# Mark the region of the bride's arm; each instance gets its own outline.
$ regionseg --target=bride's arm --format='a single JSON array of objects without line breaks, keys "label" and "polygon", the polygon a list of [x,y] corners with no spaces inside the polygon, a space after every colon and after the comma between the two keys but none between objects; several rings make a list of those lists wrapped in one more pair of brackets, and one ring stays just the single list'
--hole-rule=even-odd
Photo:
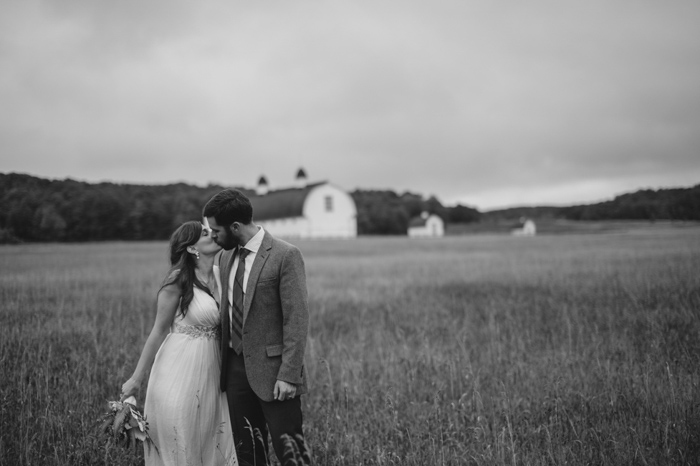
[{"label": "bride's arm", "polygon": [[123,384],[121,400],[138,393],[144,377],[152,365],[156,355],[165,338],[168,334],[177,311],[180,299],[180,294],[178,288],[175,284],[170,284],[162,288],[158,294],[157,301],[157,313],[154,325],[145,344],[135,370],[131,378]]}]

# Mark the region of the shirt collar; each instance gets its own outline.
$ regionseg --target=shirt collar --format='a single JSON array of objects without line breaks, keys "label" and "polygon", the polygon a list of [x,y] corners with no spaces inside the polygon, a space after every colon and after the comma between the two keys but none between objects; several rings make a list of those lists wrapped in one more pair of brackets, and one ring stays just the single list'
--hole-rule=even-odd
[{"label": "shirt collar", "polygon": [[251,253],[256,254],[261,246],[265,232],[261,226],[258,226],[259,230],[243,247],[251,252]]}]

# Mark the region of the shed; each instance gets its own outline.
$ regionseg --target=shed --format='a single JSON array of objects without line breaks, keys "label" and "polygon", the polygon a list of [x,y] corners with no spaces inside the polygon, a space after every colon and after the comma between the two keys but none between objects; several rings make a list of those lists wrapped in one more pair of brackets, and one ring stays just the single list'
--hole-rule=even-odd
[{"label": "shed", "polygon": [[408,237],[440,237],[444,236],[444,221],[438,216],[434,214],[430,214],[424,211],[421,215],[410,220],[408,230]]}]

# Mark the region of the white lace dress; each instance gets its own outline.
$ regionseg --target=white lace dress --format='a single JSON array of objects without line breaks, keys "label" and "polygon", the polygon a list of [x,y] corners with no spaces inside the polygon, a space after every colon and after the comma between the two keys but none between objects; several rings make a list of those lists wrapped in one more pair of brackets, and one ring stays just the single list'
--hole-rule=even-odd
[{"label": "white lace dress", "polygon": [[149,425],[149,433],[159,450],[145,448],[146,466],[191,466],[229,466],[237,464],[226,396],[219,386],[221,357],[220,352],[219,310],[216,301],[204,291],[195,287],[193,299],[184,318],[180,314],[176,317],[170,333],[164,341],[156,356],[149,379],[144,409]]}]

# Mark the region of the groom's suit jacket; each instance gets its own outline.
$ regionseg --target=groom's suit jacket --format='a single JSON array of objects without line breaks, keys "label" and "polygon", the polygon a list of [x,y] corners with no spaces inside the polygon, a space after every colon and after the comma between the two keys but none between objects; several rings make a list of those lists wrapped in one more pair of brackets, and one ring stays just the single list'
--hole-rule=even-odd
[{"label": "groom's suit jacket", "polygon": [[[304,261],[298,248],[274,237],[266,231],[261,245],[255,257],[247,282],[244,299],[244,317],[242,347],[249,384],[258,397],[265,401],[273,401],[274,382],[278,379],[297,385],[297,396],[308,391],[304,372],[304,355],[308,331],[308,301]],[[219,259],[221,286],[221,312],[229,312],[228,292],[230,275],[235,273],[232,269],[235,253],[235,249],[221,253]],[[221,389],[225,392],[228,362],[228,342],[222,338],[222,362]]]}]

